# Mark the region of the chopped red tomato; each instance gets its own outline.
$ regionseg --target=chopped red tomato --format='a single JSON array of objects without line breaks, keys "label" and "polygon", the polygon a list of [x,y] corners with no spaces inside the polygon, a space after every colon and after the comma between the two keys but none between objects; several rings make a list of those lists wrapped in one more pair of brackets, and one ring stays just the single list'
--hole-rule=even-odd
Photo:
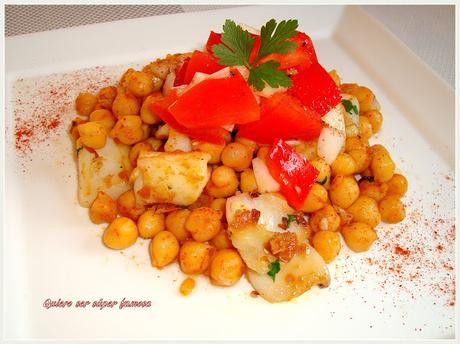
[{"label": "chopped red tomato", "polygon": [[300,209],[314,184],[319,173],[313,166],[291,147],[282,140],[278,139],[274,143],[269,152],[267,160],[267,166],[271,175],[280,185],[280,191],[285,197],[289,204],[298,209]]},{"label": "chopped red tomato", "polygon": [[187,70],[190,58],[186,58],[181,66],[176,70],[176,74],[173,86],[175,87],[178,86],[185,84],[185,78],[186,70]]},{"label": "chopped red tomato", "polygon": [[288,40],[293,42],[297,44],[297,48],[294,50],[286,54],[270,54],[260,59],[259,64],[270,60],[274,60],[280,63],[279,69],[283,70],[301,65],[307,67],[318,61],[315,51],[311,38],[303,32],[298,32],[297,34]]},{"label": "chopped red tomato", "polygon": [[237,70],[232,70],[231,76],[226,78],[212,79],[207,79],[197,84],[184,93],[169,109],[174,117],[179,123],[188,128],[199,128],[216,127],[231,124],[242,124],[258,120],[260,117],[260,109],[252,92],[246,81]]},{"label": "chopped red tomato", "polygon": [[189,84],[196,72],[200,72],[208,74],[212,74],[226,67],[218,64],[217,59],[211,54],[199,51],[195,51],[192,55],[191,59],[189,60],[187,68],[185,72],[184,80],[184,84]]},{"label": "chopped red tomato", "polygon": [[206,44],[206,50],[211,54],[213,53],[212,48],[213,45],[218,44],[222,41],[221,40],[222,34],[211,31]]},{"label": "chopped red tomato", "polygon": [[305,108],[298,99],[287,93],[277,93],[267,99],[261,98],[261,116],[260,120],[239,126],[239,130],[237,136],[247,138],[255,141],[259,143],[264,143],[268,144],[272,143],[275,138],[280,138],[286,140],[295,139],[310,140],[318,138],[323,127],[322,123],[318,115],[311,110]]},{"label": "chopped red tomato", "polygon": [[298,68],[298,73],[292,76],[292,86],[288,91],[295,96],[307,107],[317,112],[321,116],[325,115],[328,112],[341,101],[341,94],[333,79],[323,67],[319,63],[315,63],[307,68]]},{"label": "chopped red tomato", "polygon": [[199,129],[189,129],[178,123],[169,110],[169,108],[177,99],[177,91],[172,91],[169,95],[160,100],[155,102],[150,105],[150,110],[160,117],[160,118],[172,128],[177,131],[192,138],[198,139],[202,141],[218,144],[225,144],[225,138],[229,135],[227,131],[222,128],[218,127],[214,127]]}]

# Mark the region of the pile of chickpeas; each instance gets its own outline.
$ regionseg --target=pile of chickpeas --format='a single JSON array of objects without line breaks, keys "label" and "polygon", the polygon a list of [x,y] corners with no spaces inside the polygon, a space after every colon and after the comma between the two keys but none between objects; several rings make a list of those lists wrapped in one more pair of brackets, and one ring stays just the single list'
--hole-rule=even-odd
[{"label": "pile of chickpeas", "polygon": [[[181,285],[180,292],[187,296],[195,286],[194,276],[201,274],[208,276],[213,284],[221,286],[230,286],[235,284],[245,272],[245,264],[229,238],[225,214],[226,199],[241,192],[256,193],[258,189],[251,163],[254,156],[266,160],[270,147],[244,138],[233,138],[229,133],[225,144],[218,145],[191,139],[192,150],[210,153],[211,177],[199,199],[189,207],[146,205],[138,204],[132,188],[115,199],[100,191],[90,208],[90,218],[95,224],[109,223],[103,234],[103,244],[112,249],[121,250],[133,245],[139,238],[150,241],[149,250],[152,265],[160,269],[177,261],[182,271],[188,276]],[[343,92],[355,96],[360,103],[359,126],[357,131],[348,133],[344,149],[330,166],[317,155],[317,141],[297,143],[294,148],[310,161],[319,172],[317,180],[300,210],[309,216],[310,242],[328,264],[336,258],[341,249],[340,232],[349,248],[357,252],[367,251],[377,238],[376,226],[381,222],[396,223],[404,219],[405,211],[401,199],[407,189],[407,181],[404,176],[395,173],[395,165],[388,151],[381,145],[370,145],[368,139],[380,129],[383,120],[379,109],[375,108],[375,97],[369,89],[355,84],[342,84],[337,81]],[[72,121],[71,134],[77,144],[92,150],[104,147],[107,137],[130,146],[129,160],[134,169],[140,151],[163,151],[168,135],[160,118],[149,109],[149,105],[162,97],[162,87],[169,72],[175,69],[188,54],[177,54],[151,63],[139,71],[128,69],[117,85],[102,88],[97,94],[81,93],[76,100],[76,111],[81,116]],[[130,171],[126,171],[126,181]]]}]

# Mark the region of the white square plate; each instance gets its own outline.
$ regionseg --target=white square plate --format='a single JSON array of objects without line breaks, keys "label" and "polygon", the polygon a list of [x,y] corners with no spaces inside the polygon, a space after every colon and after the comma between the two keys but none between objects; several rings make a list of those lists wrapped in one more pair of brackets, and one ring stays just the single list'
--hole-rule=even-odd
[{"label": "white square plate", "polygon": [[[357,7],[319,6],[247,7],[128,20],[6,38],[6,214],[3,240],[4,274],[3,312],[6,338],[191,339],[242,339],[389,338],[454,338],[455,295],[454,247],[455,243],[454,208],[454,95],[452,90],[423,64],[403,45]],[[67,130],[74,115],[73,101],[78,93],[114,83],[128,66],[137,66],[166,54],[201,48],[210,30],[219,31],[226,17],[258,27],[271,18],[281,19],[298,18],[301,30],[312,35],[320,62],[328,69],[337,69],[344,82],[355,82],[372,88],[381,105],[384,118],[383,129],[374,140],[388,147],[399,169],[409,180],[409,191],[405,198],[407,219],[399,225],[381,225],[377,228],[379,239],[368,253],[354,254],[344,247],[339,258],[330,265],[332,285],[325,289],[314,288],[292,302],[273,304],[249,296],[251,288],[244,278],[233,288],[212,287],[204,278],[198,278],[196,290],[187,298],[179,296],[178,287],[184,277],[175,264],[159,271],[150,266],[145,240],[122,252],[107,250],[101,243],[102,226],[91,224],[86,209],[78,207],[76,196],[76,167]],[[75,301],[82,300],[151,300],[151,307],[142,309],[43,308],[47,298]],[[36,124],[30,139],[15,148],[15,134]]]}]

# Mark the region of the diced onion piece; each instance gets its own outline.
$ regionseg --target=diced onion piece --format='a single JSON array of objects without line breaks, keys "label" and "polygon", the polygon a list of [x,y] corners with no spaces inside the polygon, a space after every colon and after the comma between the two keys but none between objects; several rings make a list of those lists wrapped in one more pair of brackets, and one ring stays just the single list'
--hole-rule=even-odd
[{"label": "diced onion piece", "polygon": [[165,152],[173,152],[175,151],[190,152],[192,151],[192,147],[190,138],[187,136],[178,132],[171,128],[170,127],[168,139],[164,147]]},{"label": "diced onion piece", "polygon": [[244,30],[245,30],[252,34],[256,35],[260,35],[260,30],[257,29],[245,24],[241,23],[237,24]]},{"label": "diced onion piece", "polygon": [[250,72],[248,68],[244,66],[236,66],[232,68],[236,68],[244,79],[247,80],[249,77]]},{"label": "diced onion piece", "polygon": [[355,106],[356,106],[357,112],[356,114],[354,111],[348,112],[349,116],[353,122],[356,127],[359,127],[359,112],[360,110],[359,103],[358,99],[354,96],[349,94],[343,93],[341,95],[343,99],[351,101],[352,105]]},{"label": "diced onion piece", "polygon": [[175,77],[176,77],[175,72],[170,72],[166,77],[164,82],[162,91],[164,96],[165,96],[169,95],[171,91],[174,87],[174,83]]},{"label": "diced onion piece", "polygon": [[134,183],[134,189],[136,197],[140,203],[148,204],[159,203],[170,203],[183,206],[187,206],[193,203],[198,199],[210,177],[210,173],[207,164],[211,157],[208,153],[200,152],[176,152],[172,153],[164,152],[153,152],[141,151],[137,161],[137,171],[138,177]]},{"label": "diced onion piece", "polygon": [[167,139],[169,135],[170,131],[169,125],[165,124],[161,126],[160,126],[155,133],[155,138],[160,139]]},{"label": "diced onion piece", "polygon": [[318,139],[317,152],[318,156],[326,161],[329,165],[333,163],[340,152],[342,148],[345,143],[345,133],[329,127],[322,128],[322,130]]},{"label": "diced onion piece", "polygon": [[272,177],[269,171],[267,166],[263,160],[259,158],[254,158],[252,161],[253,170],[255,177],[257,186],[260,193],[271,192],[276,192],[280,190],[280,186],[278,182]]},{"label": "diced onion piece", "polygon": [[344,109],[343,105],[340,102],[338,105],[333,108],[327,113],[322,117],[322,120],[331,127],[336,129],[341,132],[345,132],[345,126],[344,117],[343,113]]},{"label": "diced onion piece", "polygon": [[301,295],[315,285],[328,286],[330,282],[330,278],[327,266],[321,256],[311,246],[307,245],[305,251],[301,253],[297,252],[293,258],[288,263],[280,262],[280,270],[276,275],[274,280],[266,273],[259,273],[250,269],[247,270],[247,276],[248,280],[255,290],[265,299],[270,302],[281,302],[290,300]]},{"label": "diced onion piece", "polygon": [[226,78],[230,76],[230,68],[226,67],[212,74],[208,74],[200,72],[196,72],[193,77],[190,83],[183,88],[182,88],[178,94],[179,96],[184,93],[197,84],[207,79],[217,79]]},{"label": "diced onion piece", "polygon": [[279,87],[275,88],[270,86],[267,84],[265,84],[265,86],[263,90],[261,91],[255,91],[254,93],[259,96],[266,98],[268,98],[272,96],[276,93],[280,92],[284,92],[288,89],[284,87]]}]

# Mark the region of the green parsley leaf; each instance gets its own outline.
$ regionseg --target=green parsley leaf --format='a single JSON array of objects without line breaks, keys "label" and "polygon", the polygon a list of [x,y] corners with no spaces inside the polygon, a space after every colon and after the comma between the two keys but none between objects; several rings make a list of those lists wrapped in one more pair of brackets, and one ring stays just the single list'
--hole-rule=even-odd
[{"label": "green parsley leaf", "polygon": [[263,63],[256,67],[251,69],[248,80],[249,84],[253,86],[260,91],[265,87],[265,83],[274,88],[280,87],[287,87],[291,86],[291,80],[284,72],[277,69],[279,67],[279,63],[275,61],[268,61]]},{"label": "green parsley leaf", "polygon": [[249,58],[254,44],[254,40],[249,32],[243,29],[232,20],[226,20],[223,26],[223,33],[221,39],[222,43],[213,46],[212,49],[214,54],[218,59],[219,64],[229,66],[245,66],[249,67]]},{"label": "green parsley leaf", "polygon": [[76,152],[77,156],[78,156],[80,152],[83,148],[84,147],[81,147],[77,149]]},{"label": "green parsley leaf", "polygon": [[269,272],[267,272],[267,276],[268,274],[273,280],[274,283],[276,275],[280,270],[280,264],[279,260],[275,260],[269,264]]},{"label": "green parsley leaf", "polygon": [[342,103],[345,108],[346,112],[347,112],[352,115],[352,111],[353,112],[357,115],[358,115],[358,110],[356,106],[350,100],[346,99],[342,99]]},{"label": "green parsley leaf", "polygon": [[296,49],[297,45],[293,42],[287,41],[287,39],[292,37],[297,33],[298,21],[296,20],[283,20],[277,25],[275,19],[272,19],[264,25],[261,29],[261,37],[260,46],[258,54],[258,57],[262,57],[268,55],[272,53],[278,53],[285,54],[295,49]]},{"label": "green parsley leaf", "polygon": [[290,228],[288,227],[292,224],[291,223],[295,221],[296,222],[297,222],[297,218],[296,215],[288,215],[287,218],[288,219],[287,224],[287,228]]}]

